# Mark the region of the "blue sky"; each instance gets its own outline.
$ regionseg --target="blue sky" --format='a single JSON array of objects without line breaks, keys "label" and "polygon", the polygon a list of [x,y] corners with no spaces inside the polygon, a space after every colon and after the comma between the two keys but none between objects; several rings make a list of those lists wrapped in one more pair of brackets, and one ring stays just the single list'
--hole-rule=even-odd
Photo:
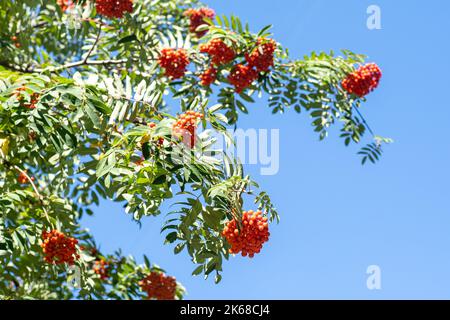
[{"label": "blue sky", "polygon": [[[336,135],[332,135],[324,142],[319,142],[305,114],[298,115],[293,110],[284,115],[272,115],[264,99],[249,107],[250,114],[240,118],[240,128],[280,128],[280,172],[274,176],[259,176],[259,166],[247,166],[248,171],[272,197],[282,217],[280,225],[271,225],[271,240],[254,260],[236,257],[225,263],[223,281],[217,286],[213,281],[191,276],[193,265],[185,254],[174,256],[171,247],[163,245],[163,237],[159,234],[162,218],[145,218],[141,230],[123,211],[121,206],[105,202],[97,210],[97,216],[85,218],[82,223],[91,230],[104,251],[111,251],[121,247],[125,253],[139,257],[144,253],[184,284],[188,290],[187,299],[418,299],[450,299],[450,211],[448,206],[450,169],[450,151],[447,130],[450,117],[449,102],[445,95],[448,90],[450,67],[448,33],[450,29],[450,2],[444,0],[425,2],[414,1],[314,0],[226,0],[209,0],[207,4],[221,14],[236,14],[255,30],[272,23],[275,38],[290,50],[292,57],[301,57],[311,51],[348,49],[366,54],[382,68],[383,76],[379,89],[370,95],[361,110],[376,133],[394,138],[395,143],[387,148],[380,164],[361,167],[355,146],[346,148]],[[381,7],[382,30],[368,30],[366,26],[366,9],[372,3]],[[378,265],[381,269],[381,290],[368,290],[366,286],[366,270],[369,265]]]}]

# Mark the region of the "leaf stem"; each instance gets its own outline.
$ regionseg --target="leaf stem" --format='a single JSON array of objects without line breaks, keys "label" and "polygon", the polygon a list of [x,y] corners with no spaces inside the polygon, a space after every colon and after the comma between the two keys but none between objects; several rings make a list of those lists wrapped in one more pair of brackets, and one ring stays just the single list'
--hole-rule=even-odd
[{"label": "leaf stem", "polygon": [[32,178],[28,175],[26,171],[23,170],[16,165],[14,165],[14,168],[19,172],[25,176],[31,185],[38,199],[42,206],[46,219],[51,226],[52,224],[50,221],[48,213],[44,205],[43,197],[38,190]]}]

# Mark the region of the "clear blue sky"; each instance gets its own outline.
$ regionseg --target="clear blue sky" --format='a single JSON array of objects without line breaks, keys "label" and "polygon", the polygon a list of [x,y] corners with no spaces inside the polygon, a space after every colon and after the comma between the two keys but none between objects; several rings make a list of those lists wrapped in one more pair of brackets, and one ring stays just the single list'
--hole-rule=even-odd
[{"label": "clear blue sky", "polygon": [[[272,196],[282,216],[281,224],[271,226],[271,239],[259,256],[252,260],[236,257],[225,263],[224,279],[220,285],[190,275],[193,267],[187,255],[173,255],[171,246],[163,246],[163,238],[159,232],[162,219],[146,218],[141,229],[122,211],[121,206],[104,202],[95,217],[83,219],[84,226],[89,227],[104,251],[111,251],[121,246],[125,253],[139,257],[144,253],[187,286],[189,299],[284,299],[335,298],[339,299],[450,298],[450,212],[448,202],[450,195],[450,144],[447,137],[450,108],[445,93],[449,91],[450,66],[448,33],[450,29],[450,2],[445,0],[423,2],[419,1],[355,0],[340,1],[324,0],[211,0],[205,2],[219,13],[238,15],[256,31],[267,24],[273,24],[275,38],[289,48],[293,57],[300,57],[312,51],[347,48],[367,55],[383,69],[383,78],[379,89],[370,95],[362,111],[377,134],[393,137],[396,143],[388,147],[381,162],[376,165],[360,166],[356,148],[345,148],[341,140],[333,134],[323,143],[319,142],[305,114],[299,115],[294,112],[273,116],[263,100],[249,107],[250,115],[240,117],[239,125],[244,128],[279,128],[281,142],[279,175],[260,177],[258,166],[247,166],[248,170]],[[382,272],[382,290],[372,292],[366,288],[366,268],[373,264],[380,265]],[[366,9],[371,4],[380,5],[382,12],[382,30],[369,31],[366,27]]]}]

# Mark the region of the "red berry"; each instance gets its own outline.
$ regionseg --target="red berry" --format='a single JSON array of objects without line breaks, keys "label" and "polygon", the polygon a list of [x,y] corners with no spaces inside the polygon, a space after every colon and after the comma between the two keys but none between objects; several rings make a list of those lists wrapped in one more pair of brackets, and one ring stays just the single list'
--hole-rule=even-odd
[{"label": "red berry", "polygon": [[350,94],[354,94],[359,97],[363,97],[373,91],[377,87],[382,76],[382,73],[379,67],[374,63],[370,63],[363,66],[361,66],[355,71],[347,76],[342,82],[342,88]]},{"label": "red berry", "polygon": [[133,4],[132,0],[96,0],[96,7],[97,13],[104,16],[108,18],[122,18],[125,12],[132,13],[133,11]]},{"label": "red berry", "polygon": [[219,65],[226,64],[230,62],[235,58],[236,54],[234,50],[227,45],[226,45],[224,41],[216,38],[212,40],[206,44],[202,44],[200,47],[200,52],[209,54],[214,65]]},{"label": "red berry", "polygon": [[177,283],[174,277],[167,276],[162,273],[152,272],[138,283],[142,290],[147,293],[148,299],[165,300],[173,300],[175,299]]},{"label": "red berry", "polygon": [[251,85],[258,77],[258,73],[256,70],[249,66],[238,64],[233,69],[228,77],[230,83],[235,86],[235,91],[240,94],[244,89]]},{"label": "red berry", "polygon": [[188,56],[186,49],[176,49],[166,48],[161,50],[161,54],[158,61],[161,67],[165,69],[165,75],[173,79],[177,79],[183,77],[190,62]]},{"label": "red berry", "polygon": [[204,73],[200,75],[201,83],[202,86],[209,86],[213,83],[214,83],[217,77],[217,69],[213,68],[215,67],[209,67]]},{"label": "red berry", "polygon": [[53,230],[49,232],[43,231],[42,236],[43,241],[41,245],[44,255],[44,259],[47,263],[54,264],[61,264],[68,263],[69,265],[73,265],[76,259],[79,259],[79,255],[77,253],[77,246],[78,242],[75,238],[68,237],[64,234],[56,230]]},{"label": "red berry", "polygon": [[258,39],[257,46],[250,54],[246,54],[245,56],[249,66],[255,68],[259,72],[263,72],[268,71],[270,67],[274,65],[274,53],[277,46],[275,41],[271,39]]},{"label": "red berry", "polygon": [[[21,172],[20,173],[17,179],[18,183],[23,184],[28,184],[29,182],[29,180],[26,174],[27,173]],[[32,179],[33,181],[33,178]]]},{"label": "red berry", "polygon": [[214,10],[207,8],[201,8],[199,9],[187,9],[184,13],[184,15],[189,17],[190,19],[190,32],[195,33],[199,38],[203,36],[207,33],[207,30],[200,31],[196,31],[197,28],[201,25],[205,24],[205,18],[213,19],[215,17],[215,13]]},{"label": "red berry", "polygon": [[[162,146],[164,143],[164,138],[162,137],[158,137],[157,140],[157,144],[158,146]],[[156,127],[156,123],[152,122],[148,123],[148,126],[152,129],[154,129]]]},{"label": "red berry", "polygon": [[248,256],[251,258],[261,250],[264,243],[268,241],[270,235],[268,228],[267,218],[262,216],[262,212],[260,211],[255,212],[251,210],[242,213],[241,230],[238,229],[238,225],[235,219],[227,223],[223,230],[222,234],[231,246],[229,252],[232,254],[236,254],[241,253],[243,257]]},{"label": "red berry", "polygon": [[172,131],[174,136],[182,139],[183,143],[187,146],[191,148],[195,147],[196,137],[196,133],[197,125],[199,120],[203,119],[203,115],[197,112],[190,110],[184,114],[180,115],[178,120],[173,124]]},{"label": "red berry", "polygon": [[60,7],[62,11],[65,11],[73,7],[74,5],[73,1],[71,0],[57,0],[57,3]]},{"label": "red berry", "polygon": [[100,260],[96,260],[94,263],[93,269],[96,274],[99,275],[99,276],[101,280],[105,280],[109,278],[108,269],[109,269],[109,265],[107,261],[103,259],[98,259]]}]

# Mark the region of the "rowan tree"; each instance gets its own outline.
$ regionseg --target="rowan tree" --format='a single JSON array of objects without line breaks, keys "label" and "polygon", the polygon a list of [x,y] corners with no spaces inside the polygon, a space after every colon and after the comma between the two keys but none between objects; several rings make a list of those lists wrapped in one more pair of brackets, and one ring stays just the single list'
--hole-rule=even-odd
[{"label": "rowan tree", "polygon": [[301,59],[290,58],[286,49],[271,36],[269,26],[255,32],[237,17],[220,15],[195,0],[7,0],[0,0],[0,207],[0,297],[6,299],[106,299],[183,298],[184,288],[145,256],[143,265],[118,251],[114,253],[101,253],[92,236],[79,225],[83,215],[92,215],[101,198],[123,204],[125,212],[137,221],[161,214],[161,205],[167,201],[176,205],[162,228],[167,244],[173,244],[175,254],[187,251],[195,265],[193,275],[215,276],[215,281],[220,282],[223,263],[232,254],[257,255],[269,239],[270,222],[278,221],[278,214],[268,194],[246,173],[238,160],[223,150],[214,150],[213,145],[218,135],[233,144],[227,129],[236,127],[239,117],[249,112],[249,104],[265,100],[274,114],[286,112],[308,113],[312,120],[312,125],[322,141],[332,125],[338,125],[345,144],[360,143],[368,130],[374,140],[361,149],[362,162],[375,162],[381,154],[381,145],[391,140],[374,136],[359,110],[369,93],[378,86],[382,71],[374,64],[365,65],[365,56],[345,50],[339,55],[329,52],[314,53]]}]

